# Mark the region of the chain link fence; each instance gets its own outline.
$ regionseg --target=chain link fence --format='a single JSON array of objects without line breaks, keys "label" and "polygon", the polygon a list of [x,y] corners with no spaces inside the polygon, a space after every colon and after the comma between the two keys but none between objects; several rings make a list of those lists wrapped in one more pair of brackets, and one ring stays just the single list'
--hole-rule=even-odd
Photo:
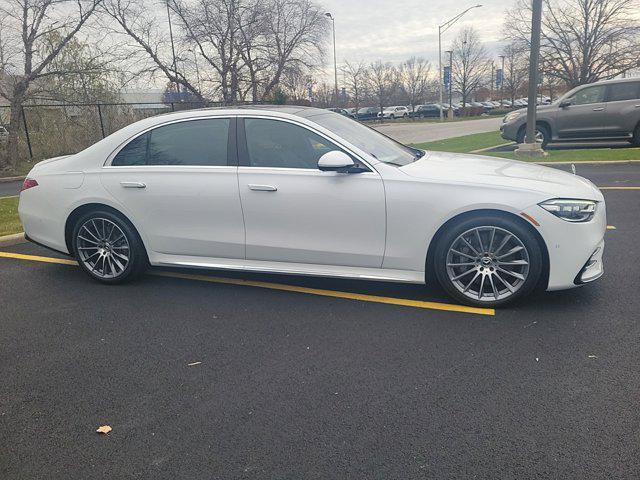
[{"label": "chain link fence", "polygon": [[[37,160],[78,152],[125,126],[145,118],[174,111],[220,106],[220,103],[190,102],[172,102],[168,103],[87,103],[71,104],[49,103],[27,104],[22,108],[22,119],[20,133],[20,147],[22,157]],[[10,114],[10,106],[0,106],[0,123],[7,124]],[[4,150],[7,135],[5,130],[3,134],[2,150]]]}]

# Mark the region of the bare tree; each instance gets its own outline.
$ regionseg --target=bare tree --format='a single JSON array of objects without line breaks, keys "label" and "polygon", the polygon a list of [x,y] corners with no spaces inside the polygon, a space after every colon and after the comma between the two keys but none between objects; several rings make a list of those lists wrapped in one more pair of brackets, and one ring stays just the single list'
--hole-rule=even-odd
[{"label": "bare tree", "polygon": [[462,30],[454,41],[452,46],[453,56],[452,81],[454,90],[462,96],[462,106],[464,107],[469,100],[474,91],[478,89],[482,84],[487,75],[489,68],[488,54],[484,46],[481,42],[477,32],[473,27],[469,27]]},{"label": "bare tree", "polygon": [[[611,78],[640,67],[640,22],[635,15],[639,7],[637,0],[545,0],[541,38],[541,69],[547,75],[563,81],[570,88],[583,84]],[[506,17],[512,20],[505,26],[505,36],[528,47],[530,40],[531,4],[526,0],[517,0],[515,6],[507,12]]]},{"label": "bare tree", "polygon": [[367,65],[362,61],[356,63],[352,63],[345,61],[342,70],[344,76],[344,80],[347,90],[353,99],[355,109],[357,115],[361,99],[366,95],[368,70]]},{"label": "bare tree", "polygon": [[503,77],[504,92],[513,104],[520,91],[526,86],[528,77],[528,51],[523,48],[521,44],[512,42],[508,44],[503,48],[502,53],[505,59]]},{"label": "bare tree", "polygon": [[416,104],[420,103],[425,97],[428,91],[430,81],[429,77],[431,69],[430,63],[423,58],[412,57],[401,64],[399,71],[399,78],[402,86],[407,96],[409,103],[414,111]]},{"label": "bare tree", "polygon": [[389,62],[385,63],[381,61],[378,61],[370,64],[367,77],[367,85],[372,95],[376,101],[381,113],[385,106],[393,94],[397,87],[397,69]]},{"label": "bare tree", "polygon": [[19,159],[18,138],[24,102],[36,92],[39,83],[51,76],[72,73],[58,71],[51,66],[53,62],[94,13],[101,0],[4,0],[0,5],[0,17],[2,21],[0,37],[0,67],[3,77],[0,87],[0,95],[9,102],[11,108],[6,158],[0,158],[0,170],[14,167]]}]

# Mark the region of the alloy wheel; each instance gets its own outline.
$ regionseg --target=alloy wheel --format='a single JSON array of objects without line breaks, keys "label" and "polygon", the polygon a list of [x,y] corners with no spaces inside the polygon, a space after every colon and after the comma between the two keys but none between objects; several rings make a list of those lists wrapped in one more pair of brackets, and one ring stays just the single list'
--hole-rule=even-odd
[{"label": "alloy wheel", "polygon": [[122,229],[114,222],[105,218],[89,218],[78,230],[76,241],[79,259],[92,274],[100,278],[111,279],[120,276],[126,269],[130,262],[130,247],[128,239]]},{"label": "alloy wheel", "polygon": [[529,254],[523,242],[513,233],[503,228],[492,226],[479,226],[466,231],[455,239],[448,250],[446,258],[446,269],[449,280],[462,294],[475,301],[491,302],[505,299],[514,295],[524,285],[529,273]]}]

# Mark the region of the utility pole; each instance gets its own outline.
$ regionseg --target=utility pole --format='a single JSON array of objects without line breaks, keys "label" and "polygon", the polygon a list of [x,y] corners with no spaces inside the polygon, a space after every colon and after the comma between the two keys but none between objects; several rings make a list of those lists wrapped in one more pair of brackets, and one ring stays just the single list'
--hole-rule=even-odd
[{"label": "utility pole", "polygon": [[439,64],[438,71],[439,69],[439,99],[440,121],[444,121],[442,102],[443,104],[443,84],[442,61],[442,43],[441,38],[443,33],[444,33],[456,22],[464,15],[469,11],[475,8],[483,7],[480,3],[467,9],[461,13],[452,18],[443,24],[438,26],[438,42]]},{"label": "utility pole", "polygon": [[491,62],[491,74],[490,93],[490,99],[488,100],[493,100],[494,86],[495,66],[495,64],[493,60]]},{"label": "utility pole", "polygon": [[541,28],[542,0],[532,0],[532,17],[531,44],[529,74],[527,115],[526,132],[525,143],[519,145],[515,153],[519,155],[537,157],[543,156],[545,154],[541,146],[537,141],[536,136],[538,132],[536,126],[536,106],[539,71],[540,42]]},{"label": "utility pole", "polygon": [[501,71],[500,94],[500,104],[501,108],[504,108],[504,93],[503,95],[504,89],[504,84],[505,72],[504,68],[505,62],[505,56],[503,55],[498,56],[501,60]]},{"label": "utility pole", "polygon": [[334,86],[336,107],[338,107],[339,102],[338,91],[338,80],[337,65],[336,48],[335,25],[335,20],[330,12],[326,12],[324,15],[332,21],[333,45],[334,69],[334,81],[335,79]]},{"label": "utility pole", "polygon": [[[173,59],[174,75],[177,77],[178,74],[174,42],[172,30],[171,15],[170,16],[169,0],[167,0],[166,3],[168,22],[169,26],[170,40],[172,52]],[[180,84],[176,80],[175,84],[179,99],[181,98],[179,94],[180,94]]]},{"label": "utility pole", "polygon": [[449,106],[448,113],[448,117],[451,121],[454,116],[453,112],[452,99],[452,94],[453,72],[453,67],[452,60],[453,56],[453,52],[454,51],[451,50],[444,52],[449,54],[449,72],[448,95],[448,102]]}]

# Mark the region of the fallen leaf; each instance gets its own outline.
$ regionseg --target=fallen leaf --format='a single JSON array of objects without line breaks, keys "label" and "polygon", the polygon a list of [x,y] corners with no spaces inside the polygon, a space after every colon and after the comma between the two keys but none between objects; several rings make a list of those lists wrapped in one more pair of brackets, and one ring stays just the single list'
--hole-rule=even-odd
[{"label": "fallen leaf", "polygon": [[588,358],[599,358],[595,355],[588,355]]},{"label": "fallen leaf", "polygon": [[112,431],[112,427],[111,427],[108,425],[102,425],[95,431],[98,433],[103,434],[107,434]]},{"label": "fallen leaf", "polygon": [[188,366],[195,366],[200,364],[203,363],[199,361],[197,362],[189,363]]}]

